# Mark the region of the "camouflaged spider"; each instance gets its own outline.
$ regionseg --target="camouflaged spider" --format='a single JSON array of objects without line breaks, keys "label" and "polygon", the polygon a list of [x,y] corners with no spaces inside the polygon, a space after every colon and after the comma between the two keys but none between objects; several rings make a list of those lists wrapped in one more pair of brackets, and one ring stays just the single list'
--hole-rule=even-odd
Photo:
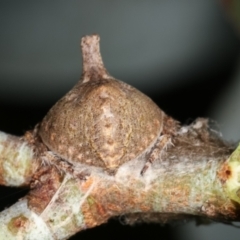
[{"label": "camouflaged spider", "polygon": [[176,121],[169,117],[148,97],[133,87],[110,76],[103,64],[99,48],[99,35],[85,36],[81,42],[83,57],[83,73],[79,82],[61,99],[56,103],[43,120],[37,132],[44,144],[53,152],[58,156],[76,166],[80,164],[86,164],[104,168],[109,172],[115,172],[118,167],[126,162],[139,157],[144,154],[148,154],[148,159],[140,174],[143,174],[154,160],[158,158],[170,143],[174,130],[178,125]]}]

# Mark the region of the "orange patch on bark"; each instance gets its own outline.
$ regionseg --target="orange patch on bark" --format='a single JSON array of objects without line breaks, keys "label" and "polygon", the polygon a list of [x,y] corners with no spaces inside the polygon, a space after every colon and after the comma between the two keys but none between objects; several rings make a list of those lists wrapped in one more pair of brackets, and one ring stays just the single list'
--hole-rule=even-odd
[{"label": "orange patch on bark", "polygon": [[19,216],[12,218],[9,222],[7,226],[8,226],[9,231],[13,234],[17,234],[20,229],[22,228],[26,228],[27,226],[28,218],[23,215],[19,215]]},{"label": "orange patch on bark", "polygon": [[220,169],[217,174],[222,184],[226,182],[230,177],[231,179],[232,173],[230,166],[229,167],[228,163],[225,162]]}]

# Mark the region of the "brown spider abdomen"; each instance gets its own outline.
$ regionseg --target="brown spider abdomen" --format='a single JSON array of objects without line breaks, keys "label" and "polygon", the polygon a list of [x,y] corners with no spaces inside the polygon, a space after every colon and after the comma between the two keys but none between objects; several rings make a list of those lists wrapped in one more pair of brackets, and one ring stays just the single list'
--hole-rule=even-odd
[{"label": "brown spider abdomen", "polygon": [[49,111],[40,126],[39,134],[42,140],[48,147],[51,150],[61,157],[74,164],[79,163],[83,163],[113,169],[117,168],[121,164],[134,158],[141,154],[148,146],[156,140],[162,129],[162,123],[163,113],[155,104],[152,100],[133,87],[109,77],[106,79],[93,79],[87,82],[81,81]]},{"label": "brown spider abdomen", "polygon": [[120,81],[116,80],[108,74],[103,64],[99,49],[99,36],[96,35],[82,37],[83,69],[83,74],[81,79],[70,92],[65,95],[48,113],[40,125],[39,134],[44,144],[52,151],[62,158],[74,164],[82,163],[114,170],[119,166],[125,162],[135,158],[151,146],[156,140],[162,130],[163,120],[163,113],[151,99],[136,89]]}]

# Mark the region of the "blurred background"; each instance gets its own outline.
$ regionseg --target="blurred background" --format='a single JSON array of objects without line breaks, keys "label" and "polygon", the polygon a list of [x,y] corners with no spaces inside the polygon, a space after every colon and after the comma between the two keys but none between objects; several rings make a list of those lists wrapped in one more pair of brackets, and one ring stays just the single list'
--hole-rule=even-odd
[{"label": "blurred background", "polygon": [[[240,141],[240,113],[239,109],[240,97],[240,0],[216,0],[140,1],[129,0],[115,1],[106,0],[70,1],[25,1],[13,1],[2,0],[0,5],[0,130],[17,135],[21,135],[41,120],[51,106],[73,86],[80,79],[82,62],[79,44],[81,37],[87,34],[98,33],[101,37],[101,51],[105,65],[111,75],[132,85],[148,95],[168,114],[186,124],[190,122],[197,117],[208,117],[217,123],[225,139],[233,142]],[[70,239],[92,239],[96,237],[106,239],[127,239],[206,240],[210,239],[227,240],[238,239],[240,229],[218,223],[198,226],[193,222],[176,225],[170,225],[162,226],[155,224],[148,225],[144,224],[131,227],[122,225],[117,221],[111,221],[107,224],[78,234]],[[12,189],[0,187],[0,204],[2,209],[12,204],[20,197],[26,194],[27,190]]]}]

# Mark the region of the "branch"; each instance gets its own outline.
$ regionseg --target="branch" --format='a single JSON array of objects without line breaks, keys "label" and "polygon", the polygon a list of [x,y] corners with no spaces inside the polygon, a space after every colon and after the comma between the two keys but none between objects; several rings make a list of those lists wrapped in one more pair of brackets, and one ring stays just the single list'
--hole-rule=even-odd
[{"label": "branch", "polygon": [[[85,58],[90,59],[92,66],[84,68],[83,79],[49,113],[43,122],[31,132],[27,132],[21,139],[4,133],[0,133],[0,180],[3,185],[14,186],[30,185],[31,190],[27,195],[12,206],[0,213],[0,239],[66,239],[78,232],[85,229],[94,227],[106,222],[111,218],[123,216],[126,223],[131,224],[138,222],[155,222],[164,223],[178,219],[201,217],[224,222],[239,221],[240,187],[240,146],[234,150],[232,146],[222,140],[214,130],[209,127],[207,119],[200,118],[188,126],[180,126],[177,121],[169,117],[153,106],[156,113],[145,117],[147,127],[144,131],[146,138],[143,142],[144,135],[137,140],[142,144],[155,137],[152,126],[158,130],[154,141],[140,154],[133,148],[131,160],[126,158],[120,162],[116,160],[121,152],[119,148],[121,141],[116,143],[118,152],[113,147],[107,152],[109,157],[102,160],[99,156],[105,155],[105,141],[90,154],[97,154],[89,160],[86,157],[88,153],[78,145],[79,151],[77,156],[75,145],[81,143],[83,137],[73,135],[80,131],[69,132],[68,126],[73,130],[77,125],[77,121],[70,122],[69,126],[67,122],[76,119],[78,115],[76,111],[69,118],[69,112],[72,105],[67,105],[65,101],[70,102],[75,100],[75,109],[82,104],[84,95],[88,99],[93,95],[96,99],[97,90],[91,95],[89,89],[83,92],[82,87],[86,90],[86,84],[106,90],[100,83],[91,83],[104,75],[104,83],[112,80],[105,69],[99,56],[96,58],[83,51]],[[97,115],[100,108],[93,114],[99,122],[112,114],[114,107],[108,108],[113,102],[107,102],[102,115]],[[147,100],[148,107],[153,104],[145,95],[142,101],[143,106]],[[99,90],[104,100],[111,95],[111,91],[103,93]],[[109,132],[105,130],[101,133],[102,128],[97,128],[106,140]],[[78,137],[78,141],[67,145],[68,136],[72,141]],[[101,63],[100,67],[95,67],[94,63],[95,59]],[[120,83],[120,88],[124,86],[133,91],[131,87]],[[60,120],[53,114],[55,112],[61,116]],[[64,152],[65,146],[62,141],[66,142],[67,152]],[[126,105],[130,97],[126,93]],[[66,106],[66,112],[58,106]],[[88,128],[88,123],[84,123],[84,129]],[[76,163],[75,154],[80,160]],[[80,91],[82,95],[78,96],[76,91]],[[141,117],[141,108],[137,112]],[[81,99],[76,104],[76,97]],[[92,142],[87,137],[83,140]],[[80,154],[84,155],[85,159],[80,158]],[[138,92],[131,95],[140,96]],[[139,119],[133,118],[135,124]],[[124,153],[129,156],[128,149]],[[134,127],[131,122],[129,129]],[[140,147],[135,143],[134,148]],[[65,136],[63,130],[68,131]],[[152,125],[148,124],[154,119]],[[132,138],[136,136],[129,133]],[[85,134],[83,129],[80,133]]]}]

